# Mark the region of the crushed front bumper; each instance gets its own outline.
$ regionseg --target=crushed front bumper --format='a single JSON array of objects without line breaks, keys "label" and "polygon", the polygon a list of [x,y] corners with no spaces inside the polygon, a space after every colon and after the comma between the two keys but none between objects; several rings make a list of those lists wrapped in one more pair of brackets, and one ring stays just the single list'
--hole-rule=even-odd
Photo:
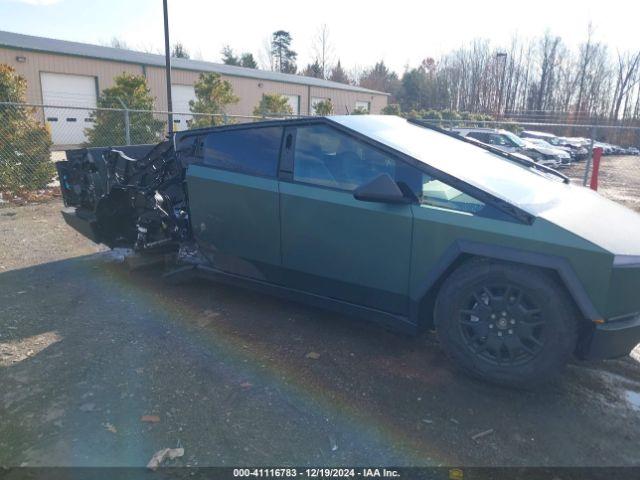
[{"label": "crushed front bumper", "polygon": [[640,341],[640,313],[623,318],[596,325],[588,339],[583,343],[583,347],[579,356],[584,359],[603,359],[616,358],[626,356],[631,352]]},{"label": "crushed front bumper", "polygon": [[73,207],[64,207],[61,212],[66,223],[84,236],[96,243],[100,243],[97,226],[97,222],[94,214],[85,210]]}]

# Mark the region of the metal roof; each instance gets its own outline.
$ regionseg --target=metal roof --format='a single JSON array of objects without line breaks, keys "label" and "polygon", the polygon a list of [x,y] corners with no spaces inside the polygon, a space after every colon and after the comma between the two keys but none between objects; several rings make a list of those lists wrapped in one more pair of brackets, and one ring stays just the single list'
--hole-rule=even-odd
[{"label": "metal roof", "polygon": [[[4,31],[0,31],[0,46],[67,55],[161,67],[165,66],[165,56],[161,55],[116,48],[27,35]],[[196,60],[177,58],[171,58],[172,68],[177,69],[195,71],[216,72],[224,75],[251,78],[262,80],[291,83],[323,88],[337,89],[372,94],[388,95],[388,93],[376,91],[336,82],[298,75],[275,72]]]}]

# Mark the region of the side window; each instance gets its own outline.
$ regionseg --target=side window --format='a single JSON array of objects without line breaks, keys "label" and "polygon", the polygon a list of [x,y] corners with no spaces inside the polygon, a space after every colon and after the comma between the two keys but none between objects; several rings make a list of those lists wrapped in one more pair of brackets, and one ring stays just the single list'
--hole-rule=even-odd
[{"label": "side window", "polygon": [[421,172],[389,155],[326,125],[313,125],[297,128],[294,156],[294,171],[293,176],[296,181],[351,191],[381,174],[386,173],[399,182],[403,182],[418,195],[421,188]]},{"label": "side window", "polygon": [[482,202],[439,180],[433,178],[426,174],[423,174],[422,181],[422,185],[421,204],[470,213],[475,214],[479,213],[484,210],[486,205]]},{"label": "side window", "polygon": [[479,132],[471,132],[466,136],[472,138],[484,143],[489,143],[489,139],[487,134]]},{"label": "side window", "polygon": [[276,177],[277,173],[279,153],[283,129],[279,127],[265,127],[261,128],[235,129],[210,133],[205,137],[203,155],[205,165],[251,174]]}]

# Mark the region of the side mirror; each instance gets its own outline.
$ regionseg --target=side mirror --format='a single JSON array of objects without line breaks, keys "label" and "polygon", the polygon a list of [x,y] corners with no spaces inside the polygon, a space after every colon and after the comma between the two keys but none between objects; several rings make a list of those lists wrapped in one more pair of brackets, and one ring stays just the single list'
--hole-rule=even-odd
[{"label": "side mirror", "polygon": [[388,174],[384,173],[379,175],[373,179],[357,188],[354,192],[353,196],[358,200],[372,202],[395,204],[406,204],[411,203],[411,199],[404,195],[401,189],[397,184]]}]

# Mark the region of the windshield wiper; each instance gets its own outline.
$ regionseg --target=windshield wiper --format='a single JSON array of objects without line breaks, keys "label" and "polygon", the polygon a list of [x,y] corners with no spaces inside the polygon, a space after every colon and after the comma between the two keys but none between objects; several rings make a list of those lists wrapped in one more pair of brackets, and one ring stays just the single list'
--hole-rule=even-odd
[{"label": "windshield wiper", "polygon": [[570,183],[570,178],[554,169],[535,162],[524,155],[517,153],[509,153],[492,146],[483,143],[475,139],[464,137],[453,132],[419,119],[407,119],[409,123],[444,134],[456,139],[473,145],[524,166],[558,177],[566,184]]}]

